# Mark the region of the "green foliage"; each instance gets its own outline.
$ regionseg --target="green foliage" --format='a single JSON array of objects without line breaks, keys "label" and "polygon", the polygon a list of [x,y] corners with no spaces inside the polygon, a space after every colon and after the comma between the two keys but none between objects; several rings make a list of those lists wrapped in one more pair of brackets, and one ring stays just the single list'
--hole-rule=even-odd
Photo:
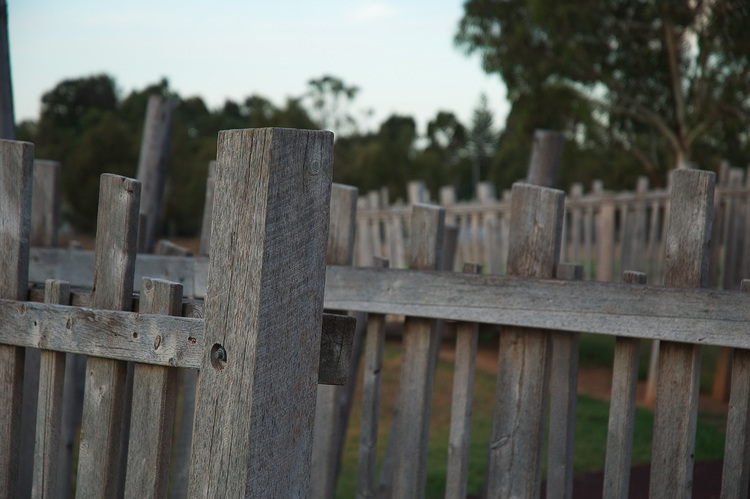
[{"label": "green foliage", "polygon": [[[617,160],[616,169],[638,166],[658,184],[663,184],[667,170],[690,158],[709,162],[701,167],[715,168],[718,156],[734,162],[746,162],[750,116],[750,32],[746,29],[749,11],[741,2],[633,1],[620,0],[612,2],[567,0],[549,3],[536,0],[468,0],[456,36],[456,43],[468,52],[480,54],[485,71],[501,74],[514,110],[528,118],[521,121],[524,129],[528,120],[544,120],[543,127],[564,130],[579,152],[576,156],[594,164],[597,149],[608,159],[622,149],[631,155],[631,161]],[[733,137],[727,142],[721,128],[731,129]],[[554,124],[563,119],[565,127]]]}]

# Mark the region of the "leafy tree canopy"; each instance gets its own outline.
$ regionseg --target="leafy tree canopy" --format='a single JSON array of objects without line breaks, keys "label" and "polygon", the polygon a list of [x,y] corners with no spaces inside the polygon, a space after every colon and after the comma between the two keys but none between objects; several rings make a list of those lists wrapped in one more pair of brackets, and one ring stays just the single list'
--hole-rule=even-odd
[{"label": "leafy tree canopy", "polygon": [[[591,119],[577,124],[578,130],[566,129],[570,138],[597,132],[591,128],[605,129],[610,144],[619,146],[632,153],[643,168],[659,181],[666,169],[680,165],[684,161],[718,156],[737,161],[741,159],[729,156],[738,150],[748,151],[747,129],[750,124],[750,37],[748,7],[744,0],[560,0],[553,2],[534,0],[467,0],[455,42],[469,53],[480,53],[485,71],[500,74],[508,88],[511,103],[546,95],[553,89],[566,89],[570,97],[587,103]],[[743,131],[726,142],[705,139],[721,135],[727,126]]]}]

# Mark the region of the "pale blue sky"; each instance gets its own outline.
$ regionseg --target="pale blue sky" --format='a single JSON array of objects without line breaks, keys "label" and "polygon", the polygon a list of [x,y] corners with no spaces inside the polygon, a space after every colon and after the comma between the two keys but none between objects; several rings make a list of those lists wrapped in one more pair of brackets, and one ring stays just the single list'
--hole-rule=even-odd
[{"label": "pale blue sky", "polygon": [[41,93],[53,88],[60,80],[105,72],[114,77],[123,95],[166,77],[181,97],[202,96],[210,108],[217,108],[228,98],[239,101],[252,94],[261,95],[282,106],[287,97],[301,96],[307,89],[307,81],[330,73],[361,89],[353,109],[375,109],[368,125],[375,127],[393,112],[416,117],[420,133],[438,110],[452,111],[467,125],[483,91],[487,96],[498,126],[502,124],[507,110],[504,87],[498,76],[485,75],[476,56],[469,58],[453,46],[453,39],[463,8],[463,0],[281,0],[269,1],[215,0],[199,2],[191,0],[8,0],[9,32],[16,120],[38,118]]}]

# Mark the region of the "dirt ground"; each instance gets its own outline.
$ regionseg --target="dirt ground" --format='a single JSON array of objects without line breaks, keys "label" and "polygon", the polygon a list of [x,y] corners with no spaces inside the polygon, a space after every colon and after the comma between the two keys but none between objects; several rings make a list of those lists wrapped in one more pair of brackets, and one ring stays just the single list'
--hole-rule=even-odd
[{"label": "dirt ground", "polygon": [[[700,462],[695,464],[693,479],[693,499],[720,498],[722,463],[718,462]],[[592,397],[609,400],[611,394],[611,384],[612,372],[610,368],[593,368],[579,371],[578,392]],[[601,499],[603,487],[603,472],[595,472],[574,477],[573,497],[580,499]],[[629,495],[631,499],[647,498],[649,493],[650,465],[646,464],[632,467]],[[477,355],[477,369],[493,374],[497,373],[497,349],[479,348]],[[726,414],[728,404],[718,402],[705,395],[700,395],[699,410],[716,414]],[[451,361],[455,355],[451,345],[447,344],[441,348],[441,358]],[[645,383],[639,383],[637,395],[638,404],[644,406]],[[543,487],[542,498],[547,494]]]}]

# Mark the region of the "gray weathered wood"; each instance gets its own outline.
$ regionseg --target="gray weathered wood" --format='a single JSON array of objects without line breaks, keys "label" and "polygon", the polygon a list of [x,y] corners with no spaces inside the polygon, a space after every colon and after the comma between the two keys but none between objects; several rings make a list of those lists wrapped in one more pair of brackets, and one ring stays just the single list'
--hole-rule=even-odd
[{"label": "gray weathered wood", "polygon": [[[701,347],[670,342],[661,342],[657,385],[650,490],[651,497],[691,497],[701,357]],[[706,283],[708,275],[708,243],[710,238],[715,178],[714,172],[680,169],[672,173],[671,215],[666,241],[666,263],[665,286],[700,287]]]},{"label": "gray weathered wood", "polygon": [[534,139],[529,167],[526,180],[527,183],[544,187],[553,188],[557,186],[557,180],[559,172],[564,142],[564,136],[562,132],[550,130],[537,129],[534,133]]},{"label": "gray weathered wood", "polygon": [[58,243],[59,195],[60,176],[61,166],[59,162],[46,160],[35,160],[33,168],[33,199],[31,229],[31,246],[56,247]]},{"label": "gray weathered wood", "polygon": [[[437,360],[439,338],[436,321],[412,317],[406,317],[402,338],[401,378],[398,397],[399,415],[396,424],[396,461],[393,482],[393,498],[400,499],[423,497],[426,478],[427,453],[434,373]],[[445,213],[444,208],[416,203],[413,207],[410,238],[411,253],[409,267],[418,270],[437,269],[442,260]]]},{"label": "gray weathered wood", "polygon": [[[455,363],[450,425],[448,457],[445,498],[465,499],[467,494],[468,466],[471,429],[471,423],[475,370],[479,328],[477,323],[459,322],[456,327]],[[466,263],[463,267],[463,272],[467,273],[482,274],[482,265]]]},{"label": "gray weathered wood", "polygon": [[16,140],[16,134],[12,87],[8,29],[7,2],[3,0],[0,3],[0,139]]},{"label": "gray weathered wood", "polygon": [[[383,353],[385,341],[386,325],[386,314],[368,314],[367,319],[367,325],[365,351],[365,362],[363,375],[362,414],[360,425],[356,494],[358,499],[367,499],[375,497],[375,473],[376,465],[382,371]],[[381,268],[386,268],[390,265],[388,260],[379,259],[375,264]]]},{"label": "gray weathered wood", "polygon": [[159,226],[162,200],[165,185],[173,118],[177,103],[176,99],[161,95],[151,95],[148,101],[142,137],[138,168],[136,178],[142,183],[142,190],[140,211],[146,214],[147,219],[144,234],[145,238],[143,246],[148,254],[152,252],[157,238]]},{"label": "gray weathered wood", "polygon": [[[549,332],[525,328],[503,327],[500,333],[500,346],[496,396],[488,466],[488,497],[538,497],[541,485],[543,443],[551,354],[551,340]],[[507,271],[509,275],[549,278],[554,277],[559,256],[564,208],[564,195],[562,191],[523,184],[514,184],[512,193],[511,230]]]},{"label": "gray weathered wood", "polygon": [[186,498],[188,485],[193,423],[194,419],[195,397],[198,370],[194,369],[180,369],[179,391],[182,395],[181,404],[179,410],[179,427],[177,431],[174,455],[174,470],[170,486],[170,498],[175,499],[181,499]]},{"label": "gray weathered wood", "polygon": [[[38,401],[36,419],[33,478],[31,492],[31,497],[55,497],[58,492],[58,470],[64,387],[64,376],[66,365],[66,353],[43,350],[41,356],[39,378]],[[45,285],[45,303],[69,304],[70,296],[70,284],[62,281],[48,280]]]},{"label": "gray weathered wood", "polygon": [[597,218],[597,243],[596,266],[596,279],[599,281],[609,281],[613,280],[614,236],[615,214],[615,203],[605,198],[602,203]]},{"label": "gray weathered wood", "polygon": [[[25,300],[27,296],[28,255],[29,249],[34,147],[31,143],[0,140],[0,263],[0,299]],[[14,497],[18,492],[19,453],[21,436],[23,375],[24,371],[24,349],[0,344],[0,379],[4,380],[0,394],[0,450],[0,497]],[[0,15],[5,14],[5,6],[0,4]],[[0,18],[0,26],[5,28],[5,22]]]},{"label": "gray weathered wood", "polygon": [[[83,497],[114,497],[117,488],[120,470],[120,453],[123,422],[122,415],[127,367],[126,362],[89,356],[87,360],[78,472],[76,486],[76,495]],[[137,180],[106,174],[101,176],[94,272],[93,307],[99,309],[130,310],[132,306],[133,278],[137,240],[137,226],[140,197],[140,184]]]},{"label": "gray weathered wood", "polygon": [[[333,496],[340,463],[341,450],[338,443],[341,439],[338,434],[346,428],[347,404],[352,402],[344,400],[346,390],[333,386],[318,386],[317,392],[311,468],[310,498],[328,498]],[[353,261],[356,226],[356,215],[358,192],[356,188],[339,184],[333,184],[331,190],[330,219],[326,255],[326,264],[351,265]],[[347,355],[351,358],[351,343]],[[353,376],[356,380],[356,372]]]},{"label": "gray weathered wood", "polygon": [[[125,488],[125,497],[155,498],[166,497],[169,478],[170,453],[175,412],[177,380],[177,368],[148,365],[137,363],[134,367],[133,395]],[[140,312],[144,313],[172,315],[180,315],[182,306],[182,290],[181,285],[162,280],[144,278],[141,288]],[[153,345],[154,350],[159,350],[162,336],[158,336]]]},{"label": "gray weathered wood", "polygon": [[190,257],[194,254],[190,249],[165,239],[161,239],[157,241],[155,248],[155,253],[159,255],[170,256],[177,256]]},{"label": "gray weathered wood", "polygon": [[[722,485],[721,490],[723,498],[734,498],[738,499],[746,497],[750,480],[750,349],[737,349],[734,355],[732,371],[731,389],[727,419],[726,435],[724,457],[722,472]],[[750,291],[750,280],[745,279],[741,283],[741,291]]]},{"label": "gray weathered wood", "polygon": [[330,197],[333,136],[330,132],[274,129],[224,131],[219,133],[216,184],[202,362],[197,395],[191,463],[189,494],[193,497],[304,497],[310,490],[310,465],[325,273],[325,255]]},{"label": "gray weathered wood", "polygon": [[[552,341],[553,345],[551,364],[550,387],[550,418],[547,469],[547,498],[571,498],[573,483],[573,457],[575,433],[575,417],[577,397],[578,368],[580,333],[560,331],[553,335]],[[581,265],[560,263],[555,274],[559,280],[581,280],[583,276],[583,269]]]},{"label": "gray weathered wood", "polygon": [[211,227],[213,207],[215,180],[216,160],[209,163],[206,185],[204,204],[204,208],[202,222],[200,238],[199,255],[208,257],[210,250]]},{"label": "gray weathered wood", "polygon": [[[640,345],[640,339],[634,338],[616,337],[608,431],[605,464],[603,497],[628,499],[629,485],[637,388]],[[646,285],[646,274],[638,272],[626,271],[623,276],[623,283]]]}]

